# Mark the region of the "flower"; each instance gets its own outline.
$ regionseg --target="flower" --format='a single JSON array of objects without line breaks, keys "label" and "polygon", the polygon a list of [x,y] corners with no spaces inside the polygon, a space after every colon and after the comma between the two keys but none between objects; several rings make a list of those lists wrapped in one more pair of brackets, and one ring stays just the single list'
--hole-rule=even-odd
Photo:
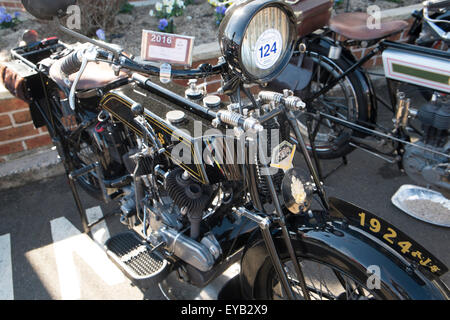
[{"label": "flower", "polygon": [[180,8],[184,8],[185,6],[184,2],[181,0],[176,0],[176,2],[175,2],[178,7]]},{"label": "flower", "polygon": [[227,9],[225,6],[219,6],[217,7],[216,7],[215,11],[216,13],[224,15]]},{"label": "flower", "polygon": [[10,14],[6,14],[5,17],[4,21],[7,23],[11,22],[12,20],[12,18]]},{"label": "flower", "polygon": [[0,13],[0,24],[1,24],[5,21],[6,15],[2,13]]},{"label": "flower", "polygon": [[153,17],[155,15],[153,10],[150,10],[149,13],[149,15]]},{"label": "flower", "polygon": [[170,15],[172,13],[173,9],[173,8],[171,5],[166,8],[166,13]]},{"label": "flower", "polygon": [[218,0],[208,0],[208,1],[212,6],[216,7],[221,4],[220,3]]},{"label": "flower", "polygon": [[158,27],[161,31],[165,31],[164,30],[168,25],[168,21],[165,19],[160,19]]},{"label": "flower", "polygon": [[163,6],[162,7],[162,3],[161,2],[157,2],[155,5],[155,9],[158,11],[161,11]]},{"label": "flower", "polygon": [[0,7],[0,15],[2,15],[6,14],[6,9],[4,7]]},{"label": "flower", "polygon": [[104,41],[106,40],[105,32],[101,29],[98,29],[96,32],[97,37],[101,40]]},{"label": "flower", "polygon": [[14,16],[15,18],[19,18],[21,14],[20,12],[14,12]]}]

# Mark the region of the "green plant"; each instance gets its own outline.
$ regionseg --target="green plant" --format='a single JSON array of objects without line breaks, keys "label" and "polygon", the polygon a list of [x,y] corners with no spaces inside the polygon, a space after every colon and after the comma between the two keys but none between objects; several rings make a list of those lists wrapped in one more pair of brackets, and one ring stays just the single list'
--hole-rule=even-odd
[{"label": "green plant", "polygon": [[159,21],[158,30],[169,33],[175,33],[175,27],[173,17],[181,16],[184,12],[185,6],[185,2],[182,0],[164,0],[161,2],[157,2],[155,5],[155,11],[151,10],[150,13],[151,16],[155,16],[160,19]]},{"label": "green plant", "polygon": [[6,12],[6,10],[4,7],[0,7],[0,29],[12,28],[13,27],[19,23],[20,23],[19,16],[20,18],[20,13],[16,12],[12,15]]},{"label": "green plant", "polygon": [[134,7],[134,6],[127,1],[127,2],[124,3],[121,8],[119,12],[119,13],[124,14],[129,14],[133,11]]},{"label": "green plant", "polygon": [[225,15],[225,13],[227,9],[232,3],[232,1],[228,0],[208,0],[208,3],[215,8],[215,13],[214,13],[216,20],[216,24],[219,25]]},{"label": "green plant", "polygon": [[168,19],[168,18],[181,16],[184,13],[185,5],[183,0],[164,0],[161,2],[157,2],[155,5],[155,9],[156,13],[155,14],[156,17],[161,19],[162,18]]}]

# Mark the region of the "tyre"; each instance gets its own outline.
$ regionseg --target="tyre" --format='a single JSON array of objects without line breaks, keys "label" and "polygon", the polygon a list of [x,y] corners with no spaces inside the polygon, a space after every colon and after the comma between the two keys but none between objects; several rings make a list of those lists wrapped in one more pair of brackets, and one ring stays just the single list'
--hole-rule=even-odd
[{"label": "tyre", "polygon": [[[399,261],[399,255],[380,241],[366,237],[365,232],[341,222],[334,221],[327,227],[314,227],[316,224],[301,226],[296,222],[295,226],[288,227],[290,231],[292,244],[304,276],[307,290],[311,300],[436,300],[449,299],[450,293],[447,287],[440,279],[429,274],[427,276],[419,270],[409,269],[410,263],[402,258]],[[287,299],[266,247],[265,243],[262,239],[253,241],[247,248],[241,261],[240,283],[242,295],[248,299],[261,299],[266,300]],[[273,230],[272,234],[279,257],[283,265],[290,287],[295,299],[304,300],[304,295],[299,284],[297,276],[280,231]]]},{"label": "tyre", "polygon": [[[385,300],[393,298],[388,294],[384,294],[378,291],[376,292],[369,289],[367,283],[368,276],[365,270],[360,270],[348,265],[348,261],[336,260],[337,253],[329,252],[321,257],[302,253],[300,250],[296,254],[303,272],[308,292],[311,300]],[[270,259],[268,259],[261,269],[257,279],[255,293],[257,293],[256,299],[269,300],[283,300],[287,299],[284,293],[280,282]],[[304,296],[301,289],[292,263],[286,255],[280,257],[287,274],[295,300],[303,300]],[[323,252],[323,248],[317,248],[317,252]],[[348,274],[345,270],[352,270],[352,274]]]},{"label": "tyre", "polygon": [[[336,250],[331,247],[315,242],[306,242],[294,248],[303,273],[310,300],[387,300],[410,299],[415,300],[448,299],[448,290],[429,282],[425,285],[422,280],[414,280],[401,269],[392,268],[389,272],[383,268],[391,268],[386,265],[374,266],[380,268],[379,275],[375,275],[377,271],[367,269],[351,256],[347,256],[348,253]],[[259,271],[254,284],[253,299],[272,300],[287,300],[271,260],[268,256]],[[291,261],[285,251],[280,256],[292,291],[296,300],[301,300],[305,299]],[[384,276],[391,271],[396,275],[395,279]],[[368,273],[374,271],[373,275]]]},{"label": "tyre", "polygon": [[[311,106],[313,110],[322,112],[353,122],[369,122],[369,116],[367,98],[363,94],[363,90],[357,76],[353,73],[350,73],[324,95],[321,96],[311,102]],[[343,58],[336,60],[328,59],[328,49],[312,42],[308,47],[306,54],[313,62],[313,73],[311,83],[305,91],[304,98],[311,96],[325,86],[332,80],[338,77],[351,67],[351,63]],[[322,159],[332,159],[342,157],[354,150],[349,144],[352,133],[351,129],[334,124],[327,120],[322,123],[319,128],[314,141],[318,157]],[[307,124],[307,118],[304,114],[298,113],[298,121],[299,128],[309,148],[311,144],[308,137]],[[312,128],[316,127],[317,122],[313,119],[312,124]]]}]

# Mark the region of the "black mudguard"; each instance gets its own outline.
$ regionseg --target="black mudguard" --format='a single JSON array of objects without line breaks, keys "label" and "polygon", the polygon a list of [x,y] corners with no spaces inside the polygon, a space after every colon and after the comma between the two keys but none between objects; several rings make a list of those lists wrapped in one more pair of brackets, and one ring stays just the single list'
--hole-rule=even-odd
[{"label": "black mudguard", "polygon": [[[350,275],[362,272],[370,276],[367,272],[370,266],[379,266],[381,282],[380,295],[392,299],[408,299],[419,300],[450,299],[450,293],[447,287],[441,282],[437,276],[426,271],[412,267],[411,263],[404,259],[387,245],[346,221],[338,212],[334,212],[328,219],[328,224],[306,225],[301,218],[293,218],[298,221],[290,222],[291,236],[294,247],[311,259],[321,259],[327,254],[327,261],[332,261],[342,271]],[[246,298],[256,297],[254,290],[257,290],[257,280],[258,274],[266,259],[269,259],[264,242],[259,236],[255,235],[253,241],[245,250],[241,262],[241,269],[240,278],[242,293]],[[279,230],[274,230],[273,235],[276,246],[280,252],[285,252],[285,246]]]}]

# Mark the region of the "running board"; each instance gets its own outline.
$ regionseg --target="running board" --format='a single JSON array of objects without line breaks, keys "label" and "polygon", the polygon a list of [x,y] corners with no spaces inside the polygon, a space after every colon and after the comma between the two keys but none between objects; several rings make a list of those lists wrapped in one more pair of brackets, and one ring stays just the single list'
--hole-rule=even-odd
[{"label": "running board", "polygon": [[133,231],[127,231],[116,235],[107,240],[105,244],[106,252],[108,256],[127,277],[138,287],[147,289],[156,285],[168,276],[169,270],[168,262],[157,252],[152,250],[152,248],[147,244]]}]

